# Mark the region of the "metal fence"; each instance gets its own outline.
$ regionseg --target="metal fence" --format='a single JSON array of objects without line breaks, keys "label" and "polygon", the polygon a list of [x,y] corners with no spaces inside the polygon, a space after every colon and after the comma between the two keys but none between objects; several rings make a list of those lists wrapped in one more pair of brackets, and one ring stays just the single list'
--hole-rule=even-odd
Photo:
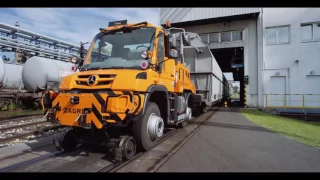
[{"label": "metal fence", "polygon": [[311,109],[320,111],[320,94],[264,94],[265,98],[265,107],[267,108],[282,109],[284,110],[289,109],[299,109],[303,111],[301,112],[304,112]]}]

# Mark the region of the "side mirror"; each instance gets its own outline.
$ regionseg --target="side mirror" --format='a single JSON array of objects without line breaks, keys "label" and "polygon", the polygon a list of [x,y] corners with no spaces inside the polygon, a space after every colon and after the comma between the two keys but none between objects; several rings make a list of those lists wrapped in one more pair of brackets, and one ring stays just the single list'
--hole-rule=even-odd
[{"label": "side mirror", "polygon": [[178,57],[178,51],[175,49],[171,49],[169,53],[169,57],[175,59],[179,58]]},{"label": "side mirror", "polygon": [[80,58],[82,58],[82,60],[85,56],[86,51],[84,47],[84,44],[81,44],[80,51]]},{"label": "side mirror", "polygon": [[80,57],[83,58],[85,57],[85,52],[80,52]]},{"label": "side mirror", "polygon": [[169,37],[170,47],[172,48],[176,48],[177,46],[177,39],[176,34],[170,34]]},{"label": "side mirror", "polygon": [[191,42],[190,41],[190,35],[187,33],[183,34],[185,33],[182,33],[183,40],[183,44],[186,46],[190,46]]},{"label": "side mirror", "polygon": [[74,64],[78,64],[81,60],[81,59],[76,57],[72,57],[71,59],[70,57],[70,62]]}]

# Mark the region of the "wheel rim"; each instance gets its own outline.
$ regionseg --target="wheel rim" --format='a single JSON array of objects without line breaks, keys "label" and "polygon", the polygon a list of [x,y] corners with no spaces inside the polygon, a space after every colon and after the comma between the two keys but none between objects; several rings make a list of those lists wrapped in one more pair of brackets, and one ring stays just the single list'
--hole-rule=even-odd
[{"label": "wheel rim", "polygon": [[149,117],[148,120],[147,129],[147,133],[148,137],[150,140],[154,140],[162,136],[163,135],[164,125],[163,119],[155,114],[156,113],[152,113]]}]

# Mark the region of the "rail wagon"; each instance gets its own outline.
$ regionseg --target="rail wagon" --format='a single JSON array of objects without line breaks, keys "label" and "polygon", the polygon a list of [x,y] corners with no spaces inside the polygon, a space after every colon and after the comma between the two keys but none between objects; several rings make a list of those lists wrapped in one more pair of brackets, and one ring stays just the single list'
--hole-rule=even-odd
[{"label": "rail wagon", "polygon": [[74,64],[69,62],[51,59],[37,56],[33,56],[26,61],[26,63],[22,64],[7,63],[0,59],[0,108],[11,105],[22,105],[27,108],[40,107],[41,101],[42,92],[48,89],[58,88],[58,84],[63,77],[71,74],[76,71]]}]

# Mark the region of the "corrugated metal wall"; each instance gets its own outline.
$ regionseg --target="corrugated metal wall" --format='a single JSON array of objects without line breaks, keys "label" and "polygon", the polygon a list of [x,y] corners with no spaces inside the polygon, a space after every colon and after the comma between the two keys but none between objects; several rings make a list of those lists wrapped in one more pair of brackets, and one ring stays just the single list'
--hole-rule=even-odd
[{"label": "corrugated metal wall", "polygon": [[171,23],[183,22],[199,20],[204,19],[215,18],[229,16],[245,14],[260,12],[262,8],[160,8],[160,23],[165,25],[166,21],[171,21]]}]

